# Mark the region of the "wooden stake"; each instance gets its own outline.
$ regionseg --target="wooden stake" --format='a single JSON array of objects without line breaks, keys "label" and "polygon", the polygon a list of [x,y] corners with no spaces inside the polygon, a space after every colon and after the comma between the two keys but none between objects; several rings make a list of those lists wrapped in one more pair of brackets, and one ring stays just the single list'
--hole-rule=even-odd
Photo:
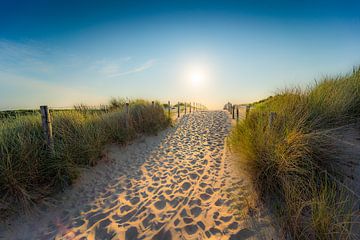
[{"label": "wooden stake", "polygon": [[178,109],[178,119],[180,116],[180,102],[178,102],[178,107],[177,105]]},{"label": "wooden stake", "polygon": [[42,126],[46,143],[47,146],[50,151],[50,152],[54,153],[54,146],[52,128],[51,117],[49,111],[48,106],[40,106],[41,115],[42,119]]},{"label": "wooden stake", "polygon": [[126,128],[130,127],[129,126],[129,104],[127,101],[125,107],[126,107],[125,111],[126,109]]},{"label": "wooden stake", "polygon": [[168,116],[171,117],[171,113],[170,112],[171,110],[170,101],[168,101]]},{"label": "wooden stake", "polygon": [[184,103],[185,115],[187,112],[187,106],[186,102]]},{"label": "wooden stake", "polygon": [[239,119],[239,107],[237,105],[236,112],[236,118],[238,122]]}]

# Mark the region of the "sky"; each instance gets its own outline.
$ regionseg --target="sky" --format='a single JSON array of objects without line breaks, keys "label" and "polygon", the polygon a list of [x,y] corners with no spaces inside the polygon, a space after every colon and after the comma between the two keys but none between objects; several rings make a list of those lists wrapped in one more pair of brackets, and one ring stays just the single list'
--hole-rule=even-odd
[{"label": "sky", "polygon": [[175,102],[182,101],[200,102],[212,109],[221,108],[226,102],[239,103],[253,102],[274,94],[284,88],[298,86],[306,87],[325,77],[349,73],[354,66],[360,65],[360,1],[278,1],[242,0],[234,1],[190,1],[186,0],[176,1],[99,1],[89,0],[85,1],[65,0],[39,1],[0,0],[0,110],[38,107],[45,104],[51,107],[68,107],[81,103],[91,105],[104,104],[112,97],[135,98]]}]

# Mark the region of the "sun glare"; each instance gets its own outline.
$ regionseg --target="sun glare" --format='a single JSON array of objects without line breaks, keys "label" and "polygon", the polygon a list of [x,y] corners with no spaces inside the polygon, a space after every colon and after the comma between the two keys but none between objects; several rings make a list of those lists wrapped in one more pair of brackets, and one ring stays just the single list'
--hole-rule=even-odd
[{"label": "sun glare", "polygon": [[207,76],[205,69],[200,67],[196,67],[191,68],[188,74],[188,80],[189,80],[192,87],[197,87],[201,86],[205,83]]},{"label": "sun glare", "polygon": [[204,74],[201,72],[193,72],[191,75],[191,82],[193,86],[197,86],[201,85],[201,84],[204,80]]}]

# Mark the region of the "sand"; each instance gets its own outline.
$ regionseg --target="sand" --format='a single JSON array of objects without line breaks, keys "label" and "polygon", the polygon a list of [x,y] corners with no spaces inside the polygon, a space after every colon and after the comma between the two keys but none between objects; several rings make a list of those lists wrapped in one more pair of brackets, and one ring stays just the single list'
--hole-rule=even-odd
[{"label": "sand", "polygon": [[[230,120],[225,111],[194,112],[181,118],[174,127],[151,137],[144,137],[125,147],[113,145],[106,148],[106,156],[97,166],[83,171],[81,176],[75,184],[45,203],[38,206],[38,211],[25,216],[16,216],[0,228],[0,238],[9,239],[272,239],[276,239],[274,229],[271,225],[271,219],[264,209],[258,209],[255,213],[249,210],[248,196],[252,193],[245,177],[239,178],[239,173],[235,171],[233,158],[230,152],[226,150],[225,139],[230,129]],[[235,195],[237,201],[232,200]]]}]

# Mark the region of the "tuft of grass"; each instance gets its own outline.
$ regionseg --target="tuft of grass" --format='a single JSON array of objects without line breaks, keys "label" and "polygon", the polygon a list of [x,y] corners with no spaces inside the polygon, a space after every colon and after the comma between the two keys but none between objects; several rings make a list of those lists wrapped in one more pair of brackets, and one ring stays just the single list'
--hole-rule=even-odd
[{"label": "tuft of grass", "polygon": [[[272,208],[288,238],[297,239],[348,239],[352,237],[354,225],[359,227],[358,223],[354,222],[357,217],[354,208],[354,203],[358,200],[344,188],[343,182],[345,175],[342,171],[341,149],[326,134],[336,128],[354,123],[360,118],[360,68],[352,73],[342,77],[328,78],[304,90],[298,88],[285,90],[259,104],[255,104],[247,119],[239,123],[233,130],[229,138],[230,146],[238,156],[239,162],[249,175],[261,198]],[[276,112],[276,117],[271,127],[269,127],[269,112]]]},{"label": "tuft of grass", "polygon": [[78,177],[80,168],[95,165],[100,158],[105,145],[111,143],[123,144],[142,134],[153,134],[170,125],[170,120],[166,115],[161,105],[157,102],[153,108],[151,103],[143,100],[134,100],[129,107],[129,115],[125,111],[123,105],[111,102],[111,111],[91,111],[83,106],[72,111],[58,111],[52,112],[54,147],[54,153],[49,152],[46,146],[41,124],[41,117],[38,112],[31,115],[20,116],[14,119],[5,119],[0,122],[0,212],[5,213],[27,210],[30,205],[38,201],[45,196],[61,189],[70,184]]}]

